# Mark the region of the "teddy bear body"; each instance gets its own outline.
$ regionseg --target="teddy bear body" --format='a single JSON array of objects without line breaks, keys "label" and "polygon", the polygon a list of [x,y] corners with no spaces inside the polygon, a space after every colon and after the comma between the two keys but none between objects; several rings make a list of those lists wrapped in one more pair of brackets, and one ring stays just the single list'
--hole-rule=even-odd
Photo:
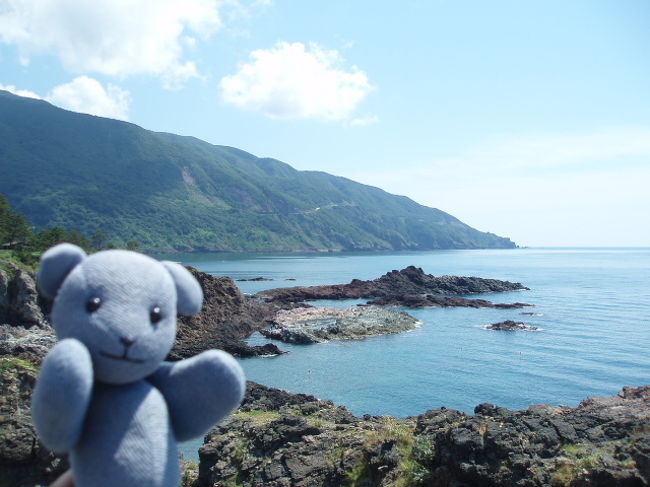
[{"label": "teddy bear body", "polygon": [[175,338],[176,313],[192,314],[201,310],[202,289],[188,271],[178,264],[158,261],[137,253],[117,250],[100,252],[89,257],[79,248],[69,244],[62,244],[47,251],[42,257],[38,280],[42,293],[53,298],[52,323],[60,340],[43,362],[32,400],[33,422],[44,444],[57,452],[69,452],[76,487],[142,487],[178,487],[179,469],[176,442],[200,436],[239,405],[245,388],[243,372],[235,360],[225,352],[210,350],[189,359],[173,363],[163,362]]},{"label": "teddy bear body", "polygon": [[[123,385],[97,384],[94,389],[81,437],[70,453],[76,480],[81,485],[131,485],[177,486],[179,477],[178,454],[165,399],[157,389],[144,379],[131,384]],[[113,431],[121,431],[125,434],[115,435]],[[106,458],[112,458],[114,462],[106,462]],[[155,444],[156,448],[146,447]]]}]

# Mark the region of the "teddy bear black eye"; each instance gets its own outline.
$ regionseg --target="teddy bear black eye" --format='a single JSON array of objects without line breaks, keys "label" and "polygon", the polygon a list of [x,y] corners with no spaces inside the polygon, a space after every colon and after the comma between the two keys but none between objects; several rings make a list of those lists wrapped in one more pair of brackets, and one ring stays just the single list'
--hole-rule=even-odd
[{"label": "teddy bear black eye", "polygon": [[86,306],[86,310],[88,313],[92,313],[98,310],[101,305],[102,301],[99,297],[94,297],[87,301]]},{"label": "teddy bear black eye", "polygon": [[160,307],[156,306],[151,310],[150,315],[150,319],[151,323],[157,323],[161,321],[162,319],[162,313]]}]

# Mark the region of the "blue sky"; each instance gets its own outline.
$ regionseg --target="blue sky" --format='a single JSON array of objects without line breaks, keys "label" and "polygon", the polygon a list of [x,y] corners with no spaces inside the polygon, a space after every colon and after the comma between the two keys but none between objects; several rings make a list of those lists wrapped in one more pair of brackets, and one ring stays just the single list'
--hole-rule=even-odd
[{"label": "blue sky", "polygon": [[275,157],[301,170],[320,170],[380,187],[450,213],[478,229],[507,236],[524,246],[650,246],[650,2],[646,0],[409,1],[149,0],[38,0],[0,0],[0,88],[46,99],[64,108],[127,120],[149,129],[191,135],[213,143],[237,147],[259,156]]}]

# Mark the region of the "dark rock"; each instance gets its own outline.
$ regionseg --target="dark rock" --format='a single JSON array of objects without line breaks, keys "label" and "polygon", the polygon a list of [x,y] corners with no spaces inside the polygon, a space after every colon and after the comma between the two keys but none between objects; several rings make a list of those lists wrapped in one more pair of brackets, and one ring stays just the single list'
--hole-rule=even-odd
[{"label": "dark rock", "polygon": [[4,262],[9,271],[0,269],[0,324],[9,324],[15,326],[22,326],[26,328],[48,326],[45,316],[49,311],[49,303],[39,296],[36,286],[34,274],[19,268],[10,263]]},{"label": "dark rock", "polygon": [[238,282],[257,282],[268,281],[272,281],[273,279],[262,277],[256,277],[254,278],[249,278],[237,279]]},{"label": "dark rock", "polygon": [[365,281],[354,279],[348,284],[303,287],[283,288],[260,292],[256,296],[268,302],[293,302],[324,299],[334,300],[343,299],[376,298],[399,294],[406,295],[433,294],[471,294],[529,289],[519,283],[474,277],[441,276],[437,277],[427,274],[420,268],[410,266],[401,270],[394,270],[375,280]]},{"label": "dark rock", "polygon": [[0,487],[31,487],[38,484],[47,485],[69,467],[65,457],[55,455],[40,444],[31,421],[31,395],[38,371],[39,366],[48,350],[56,341],[53,330],[32,328],[28,331],[24,328],[5,325],[0,328],[0,389],[2,393],[0,399]]},{"label": "dark rock", "polygon": [[487,404],[478,405],[473,416],[443,408],[428,411],[420,416],[402,419],[367,415],[357,419],[346,410],[306,395],[296,395],[250,384],[245,403],[246,409],[210,433],[200,451],[200,473],[195,487],[234,484],[245,486],[275,486],[394,485],[397,479],[405,485],[460,486],[647,486],[650,479],[650,433],[646,425],[650,416],[650,387],[627,388],[611,398],[590,398],[577,407],[538,405],[517,411]]},{"label": "dark rock", "polygon": [[266,357],[275,356],[287,353],[279,348],[274,344],[269,343],[259,346],[251,346],[242,341],[234,340],[235,341],[224,342],[225,350],[234,356],[242,358],[259,357],[259,356]]},{"label": "dark rock", "polygon": [[526,307],[534,305],[519,302],[511,303],[499,303],[495,304],[490,301],[482,299],[470,299],[459,297],[450,297],[436,296],[429,294],[425,295],[399,294],[395,294],[369,301],[367,305],[391,306],[400,306],[412,308],[426,308],[433,307],[437,308],[460,307],[483,308],[490,308],[513,309]]},{"label": "dark rock", "polygon": [[175,344],[168,357],[169,360],[178,360],[190,357],[206,350],[214,348],[226,350],[236,356],[244,356],[267,355],[273,349],[272,353],[279,352],[272,347],[261,348],[249,346],[240,340],[267,326],[272,320],[277,310],[275,306],[244,296],[230,277],[215,277],[192,268],[187,267],[201,285],[204,293],[204,304],[200,313],[189,317],[179,316],[177,334]]},{"label": "dark rock", "polygon": [[531,331],[538,330],[538,327],[525,325],[524,323],[520,322],[516,322],[512,320],[507,320],[502,322],[496,323],[490,325],[486,325],[485,328],[489,330],[506,331]]}]

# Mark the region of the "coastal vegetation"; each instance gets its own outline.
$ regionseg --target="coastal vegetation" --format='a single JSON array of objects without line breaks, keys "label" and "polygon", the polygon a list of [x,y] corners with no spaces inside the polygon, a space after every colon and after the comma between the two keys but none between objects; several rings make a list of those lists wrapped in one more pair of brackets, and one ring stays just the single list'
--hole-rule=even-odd
[{"label": "coastal vegetation", "polygon": [[133,124],[61,110],[41,100],[27,99],[0,90],[0,173],[11,176],[0,178],[0,191],[37,231],[58,226],[88,237],[100,229],[107,232],[116,246],[126,246],[128,242],[138,241],[144,251],[179,251],[420,250],[450,248],[512,248],[516,245],[508,239],[476,230],[443,211],[420,205],[406,197],[389,194],[379,189],[317,171],[297,171],[287,164],[270,158],[259,158],[236,148],[212,145],[194,138],[147,131]]},{"label": "coastal vegetation", "polygon": [[[0,268],[6,268],[8,263],[30,270],[34,269],[42,252],[59,243],[66,242],[74,244],[82,248],[87,252],[92,252],[116,247],[109,239],[106,232],[100,229],[95,231],[89,236],[82,235],[77,230],[67,230],[61,227],[44,228],[34,232],[24,216],[12,208],[4,195],[0,194]],[[128,241],[126,248],[135,251],[139,245],[137,241]],[[1,261],[5,262],[4,267]]]}]

